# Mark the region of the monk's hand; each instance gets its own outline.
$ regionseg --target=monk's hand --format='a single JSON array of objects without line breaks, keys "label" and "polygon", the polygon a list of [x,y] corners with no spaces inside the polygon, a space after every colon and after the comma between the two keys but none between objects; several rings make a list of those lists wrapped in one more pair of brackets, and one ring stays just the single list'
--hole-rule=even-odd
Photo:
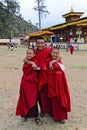
[{"label": "monk's hand", "polygon": [[37,66],[34,62],[31,61],[26,58],[22,61],[27,64],[32,65],[33,68]]},{"label": "monk's hand", "polygon": [[58,61],[62,59],[63,58],[59,57],[55,60]]},{"label": "monk's hand", "polygon": [[33,70],[37,70],[37,65],[33,62],[25,58],[23,61],[24,61],[24,63],[31,65],[32,65]]},{"label": "monk's hand", "polygon": [[26,58],[22,61],[25,63],[27,63],[27,59]]},{"label": "monk's hand", "polygon": [[55,69],[53,67],[53,63],[54,63],[58,62],[56,60],[52,60],[49,64],[49,69],[51,70]]},{"label": "monk's hand", "polygon": [[32,61],[32,66],[33,70],[37,70],[37,65],[33,62]]},{"label": "monk's hand", "polygon": [[25,63],[31,65],[34,63],[26,58],[22,61]]}]

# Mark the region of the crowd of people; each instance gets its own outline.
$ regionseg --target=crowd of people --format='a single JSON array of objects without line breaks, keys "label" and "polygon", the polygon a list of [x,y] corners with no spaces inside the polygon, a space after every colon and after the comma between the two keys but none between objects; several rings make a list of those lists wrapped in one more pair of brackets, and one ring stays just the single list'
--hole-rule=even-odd
[{"label": "crowd of people", "polygon": [[[63,64],[59,51],[59,49],[57,48],[46,47],[45,44],[44,40],[41,36],[39,39],[38,37],[36,44],[37,48],[36,49],[32,48],[28,48],[26,52],[26,56],[24,60],[23,59],[23,63],[24,61],[22,69],[23,71],[23,75],[21,79],[19,94],[19,96],[16,109],[16,116],[21,116],[21,120],[23,121],[27,121],[28,118],[35,118],[35,122],[38,126],[42,125],[42,120],[41,122],[40,117],[44,117],[47,114],[49,114],[53,120],[63,124],[66,122],[64,121],[68,119],[68,112],[71,112],[71,105],[70,94],[68,84],[66,77],[65,71],[65,67]],[[40,111],[39,113],[38,107],[38,103],[40,107]]]}]

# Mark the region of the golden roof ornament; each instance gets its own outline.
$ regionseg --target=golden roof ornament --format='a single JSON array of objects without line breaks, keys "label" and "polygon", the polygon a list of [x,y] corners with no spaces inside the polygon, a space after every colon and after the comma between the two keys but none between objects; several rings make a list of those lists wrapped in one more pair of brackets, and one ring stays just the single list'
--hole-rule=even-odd
[{"label": "golden roof ornament", "polygon": [[71,12],[74,12],[73,7],[71,7]]}]

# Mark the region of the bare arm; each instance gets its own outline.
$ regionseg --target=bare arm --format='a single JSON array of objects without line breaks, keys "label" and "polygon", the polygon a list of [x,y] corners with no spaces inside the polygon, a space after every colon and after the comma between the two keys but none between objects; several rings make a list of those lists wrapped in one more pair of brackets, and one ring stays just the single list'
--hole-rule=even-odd
[{"label": "bare arm", "polygon": [[37,65],[33,62],[25,58],[23,61],[24,61],[24,63],[31,65],[33,66],[31,67],[35,70],[37,67]]},{"label": "bare arm", "polygon": [[49,69],[52,70],[54,69],[52,64],[57,62],[62,58],[60,57],[55,60],[52,60],[49,64]]},{"label": "bare arm", "polygon": [[33,62],[28,60],[28,59],[25,58],[23,61],[23,62],[28,64],[31,65],[33,64]]}]

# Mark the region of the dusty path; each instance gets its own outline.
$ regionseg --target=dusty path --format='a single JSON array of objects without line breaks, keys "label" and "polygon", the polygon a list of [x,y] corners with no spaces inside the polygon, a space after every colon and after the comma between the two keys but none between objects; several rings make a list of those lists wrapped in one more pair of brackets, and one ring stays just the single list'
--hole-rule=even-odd
[{"label": "dusty path", "polygon": [[41,119],[43,121],[43,125],[39,127],[35,125],[34,120],[35,119],[29,119],[27,122],[23,123],[20,121],[20,117],[16,117],[15,114],[15,109],[17,101],[19,88],[20,80],[22,73],[21,69],[23,61],[25,54],[26,47],[21,46],[17,48],[14,49],[14,51],[10,51],[6,46],[0,46],[0,130],[87,130],[87,51],[75,51],[73,55],[70,55],[70,53],[65,51],[66,50],[60,50],[61,55],[64,63],[66,67],[66,73],[69,84],[71,94],[72,106],[72,111],[69,115],[69,119],[66,123],[65,125],[58,124],[58,123],[53,121],[48,115]]}]

